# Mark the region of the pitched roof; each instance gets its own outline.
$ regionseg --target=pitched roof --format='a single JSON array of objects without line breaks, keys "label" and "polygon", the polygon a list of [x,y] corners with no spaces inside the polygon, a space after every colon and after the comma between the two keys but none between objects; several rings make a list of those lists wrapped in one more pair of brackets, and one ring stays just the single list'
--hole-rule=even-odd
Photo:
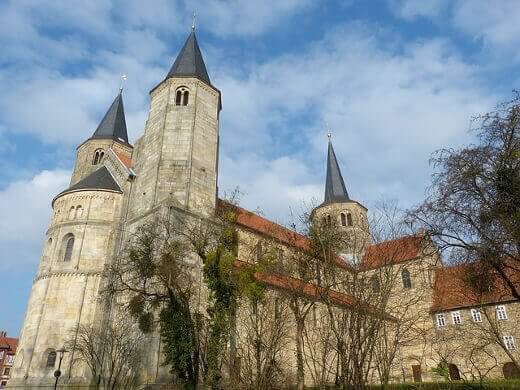
[{"label": "pitched roof", "polygon": [[128,144],[128,137],[125,117],[121,90],[120,92],[116,97],[92,136],[91,139],[111,139]]},{"label": "pitched roof", "polygon": [[0,350],[8,350],[14,352],[16,352],[17,347],[18,343],[18,339],[4,336],[0,336]]},{"label": "pitched roof", "polygon": [[127,168],[131,168],[132,160],[130,159],[132,158],[125,155],[120,152],[116,151],[112,149],[118,158],[123,164]]},{"label": "pitched roof", "polygon": [[[375,308],[367,303],[359,301],[358,299],[347,294],[332,290],[323,288],[312,283],[305,282],[299,279],[292,277],[273,273],[263,272],[255,272],[253,275],[256,280],[272,287],[291,291],[301,296],[314,300],[322,301],[329,300],[333,305],[352,308],[359,311],[363,310],[371,314],[379,314]],[[249,263],[237,260],[233,263],[236,268],[242,268],[251,266]],[[382,313],[384,318],[391,320],[394,318],[386,313]]]},{"label": "pitched roof", "polygon": [[92,173],[60,193],[59,196],[65,193],[81,190],[106,190],[118,192],[122,192],[120,187],[106,167],[102,165],[102,167]]},{"label": "pitched roof", "polygon": [[[238,225],[258,233],[274,239],[286,245],[306,251],[311,250],[311,240],[307,237],[292,230],[286,228],[280,225],[243,208],[239,207],[221,199],[217,199],[217,213],[227,209],[232,209],[236,214],[236,222]],[[350,270],[352,267],[339,257],[335,257],[335,262],[338,267]]]},{"label": "pitched roof", "polygon": [[405,236],[397,239],[385,241],[380,243],[368,246],[362,259],[361,264],[361,268],[367,270],[381,267],[387,265],[396,264],[415,259],[421,255],[422,248],[425,236],[422,232],[414,235]]},{"label": "pitched roof", "polygon": [[[435,271],[435,276],[433,294],[433,300],[431,308],[432,312],[496,303],[512,301],[516,300],[512,295],[510,290],[503,280],[494,271],[490,271],[490,288],[484,292],[479,292],[470,281],[469,278],[471,267],[479,263],[466,264],[437,268]],[[511,272],[511,277],[516,286],[520,286],[520,274]]]},{"label": "pitched roof", "polygon": [[210,85],[211,85],[210,79],[208,74],[206,68],[194,31],[192,31],[189,36],[166,77],[167,78],[178,76],[192,76],[196,77]]},{"label": "pitched roof", "polygon": [[326,204],[340,202],[348,202],[350,200],[341,172],[331,141],[329,141],[328,148],[326,182],[324,201],[323,204]]}]

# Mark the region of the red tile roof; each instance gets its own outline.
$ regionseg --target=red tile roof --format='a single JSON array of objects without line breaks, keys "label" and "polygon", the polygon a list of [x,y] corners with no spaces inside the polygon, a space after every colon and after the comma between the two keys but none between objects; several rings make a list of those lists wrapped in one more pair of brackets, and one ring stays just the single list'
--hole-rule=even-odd
[{"label": "red tile roof", "polygon": [[14,352],[16,352],[17,347],[18,343],[18,339],[4,336],[0,336],[0,349],[7,350]]},{"label": "red tile roof", "polygon": [[[480,305],[512,301],[516,300],[511,294],[511,292],[502,279],[492,270],[490,282],[491,286],[490,291],[480,292],[472,285],[468,279],[469,272],[472,264],[459,265],[439,268],[435,269],[435,276],[432,307],[430,308],[433,312]],[[515,275],[514,280],[517,285],[520,286],[520,275]]]},{"label": "red tile roof", "polygon": [[[338,306],[351,308],[359,311],[363,310],[371,314],[376,314],[377,310],[372,306],[357,299],[349,295],[332,290],[329,290],[311,283],[305,282],[299,279],[287,276],[272,273],[262,272],[255,272],[253,276],[260,282],[275,288],[285,290],[289,290],[312,300],[322,301],[325,299],[329,299],[331,303]],[[251,266],[249,263],[237,260],[233,263],[236,268],[241,268]],[[390,320],[395,318],[383,312],[383,318]]]},{"label": "red tile roof", "polygon": [[418,233],[418,234],[407,236],[392,240],[386,241],[367,247],[366,251],[361,262],[361,269],[372,269],[391,264],[396,264],[415,259],[421,255],[424,237],[425,237],[423,233]]},{"label": "red tile roof", "polygon": [[130,157],[128,157],[120,152],[114,150],[114,152],[119,159],[126,167],[130,169],[131,167],[132,162]]},{"label": "red tile roof", "polygon": [[[286,245],[301,249],[302,250],[307,251],[311,250],[311,242],[309,238],[292,230],[286,228],[278,224],[260,216],[252,212],[232,204],[222,199],[217,199],[217,212],[228,209],[233,210],[236,214],[236,222],[238,225],[254,231],[263,235],[273,238]],[[339,267],[350,270],[351,268],[344,260],[339,257],[335,258],[336,264]]]}]

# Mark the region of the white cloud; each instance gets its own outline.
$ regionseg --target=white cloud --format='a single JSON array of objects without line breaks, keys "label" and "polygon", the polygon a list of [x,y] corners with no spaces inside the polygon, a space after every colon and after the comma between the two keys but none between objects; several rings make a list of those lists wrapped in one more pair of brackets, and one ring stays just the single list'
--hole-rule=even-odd
[{"label": "white cloud", "polygon": [[476,41],[482,41],[484,52],[493,54],[491,58],[485,57],[481,59],[499,64],[507,57],[507,66],[511,60],[516,61],[520,60],[517,48],[518,42],[517,38],[520,33],[520,24],[516,22],[520,17],[520,7],[517,0],[503,0],[499,1],[479,0],[460,0],[456,1],[444,0],[431,0],[427,1],[417,0],[388,0],[389,7],[396,16],[406,20],[414,20],[420,17],[428,18],[437,23],[445,32],[447,24]]},{"label": "white cloud", "polygon": [[[490,109],[498,99],[490,93],[481,79],[478,67],[467,64],[447,41],[438,39],[404,43],[387,32],[374,33],[364,26],[358,24],[340,28],[297,55],[288,54],[265,63],[251,66],[247,77],[228,75],[214,81],[224,92],[224,107],[221,125],[223,157],[220,180],[229,187],[238,184],[246,194],[244,201],[248,207],[260,206],[270,215],[286,215],[289,206],[314,196],[322,199],[325,164],[326,142],[324,122],[328,122],[334,135],[333,140],[351,196],[369,206],[382,198],[397,198],[403,207],[420,200],[429,177],[428,159],[432,151],[441,147],[458,145],[467,141],[467,130],[472,116]],[[279,161],[291,161],[282,168],[273,164]]]},{"label": "white cloud", "polygon": [[0,232],[0,246],[2,250],[2,260],[0,264],[0,269],[6,270],[16,267],[35,266],[38,262],[44,235],[50,219],[51,211],[50,202],[56,194],[67,187],[70,179],[70,172],[61,170],[44,170],[27,179],[21,179],[10,184],[0,192]]}]

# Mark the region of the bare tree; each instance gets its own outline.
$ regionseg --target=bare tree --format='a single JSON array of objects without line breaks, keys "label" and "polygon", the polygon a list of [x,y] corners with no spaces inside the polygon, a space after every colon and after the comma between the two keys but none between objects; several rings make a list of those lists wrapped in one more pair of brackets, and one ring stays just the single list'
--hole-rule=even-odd
[{"label": "bare tree", "polygon": [[111,320],[106,327],[102,327],[97,324],[85,325],[80,325],[72,333],[65,346],[74,353],[75,361],[85,363],[90,369],[92,376],[92,381],[97,388],[101,387],[105,389],[127,389],[135,386],[138,379],[140,365],[144,351],[144,335],[126,318],[119,316]]},{"label": "bare tree", "polygon": [[240,330],[238,334],[238,349],[237,353],[240,363],[240,381],[247,389],[268,389],[283,386],[286,382],[288,376],[285,364],[287,351],[290,339],[290,322],[288,304],[286,298],[274,291],[269,291],[261,298],[252,298],[244,299],[241,305],[238,326]]},{"label": "bare tree", "polygon": [[424,202],[409,213],[410,222],[424,226],[432,236],[441,250],[447,250],[453,262],[479,262],[486,272],[480,272],[481,277],[485,277],[488,270],[492,270],[500,276],[509,289],[512,296],[520,300],[520,217],[520,96],[516,92],[513,100],[501,105],[494,111],[476,118],[474,132],[477,137],[477,143],[457,150],[443,149],[436,152],[431,160],[435,170],[428,196]]}]

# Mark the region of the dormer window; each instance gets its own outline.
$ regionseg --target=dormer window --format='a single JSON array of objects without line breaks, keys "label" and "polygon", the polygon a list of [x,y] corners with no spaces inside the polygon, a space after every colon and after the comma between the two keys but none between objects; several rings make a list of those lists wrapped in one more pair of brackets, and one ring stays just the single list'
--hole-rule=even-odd
[{"label": "dormer window", "polygon": [[93,165],[97,165],[101,163],[104,157],[104,150],[102,149],[98,149],[94,152]]},{"label": "dormer window", "polygon": [[189,97],[189,92],[187,88],[185,87],[181,87],[177,89],[176,94],[175,105],[178,106],[186,106],[188,105]]}]

